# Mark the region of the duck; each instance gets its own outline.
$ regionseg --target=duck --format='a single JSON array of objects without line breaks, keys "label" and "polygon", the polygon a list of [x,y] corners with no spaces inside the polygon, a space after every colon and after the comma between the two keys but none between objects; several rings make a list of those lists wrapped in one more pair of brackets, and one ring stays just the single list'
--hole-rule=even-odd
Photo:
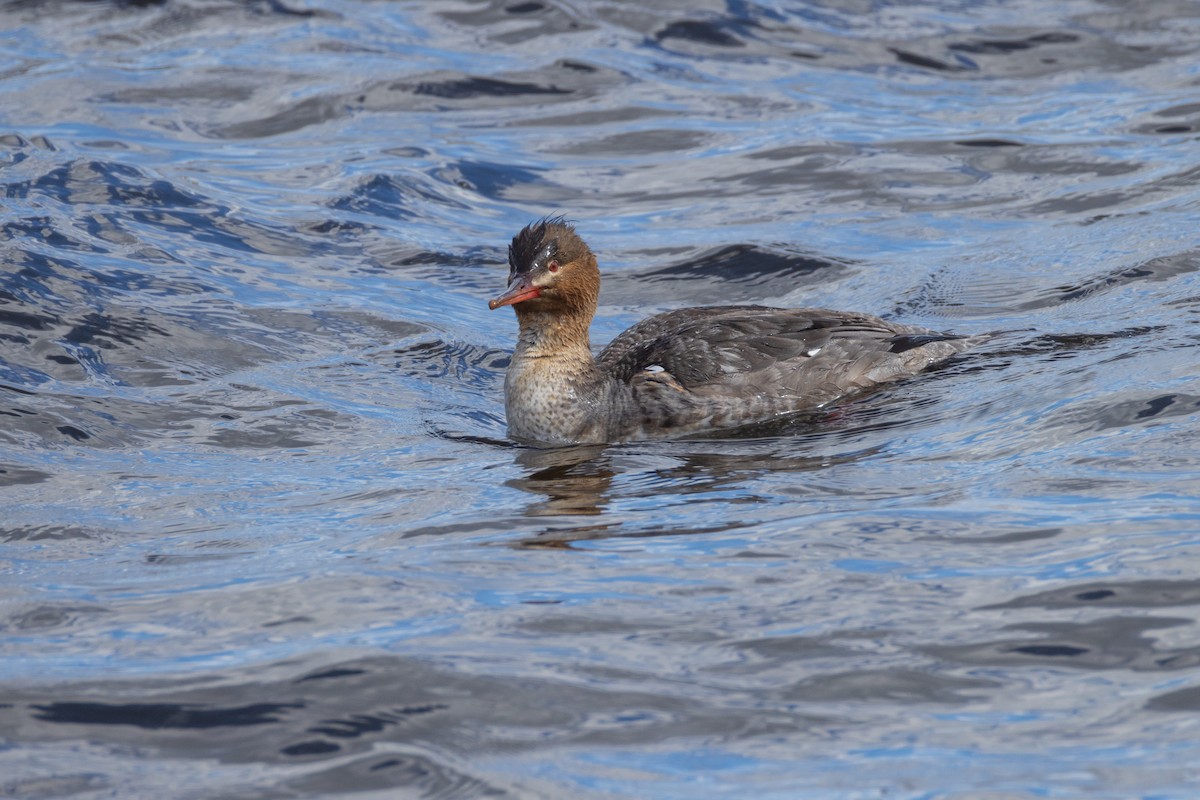
[{"label": "duck", "polygon": [[891,322],[868,314],[813,308],[781,308],[752,305],[721,305],[675,309],[649,317],[616,336],[597,356],[591,349],[589,331],[598,307],[601,281],[597,257],[566,219],[548,216],[530,223],[514,236],[508,249],[508,287],[488,303],[489,308],[513,307],[518,325],[517,341],[505,374],[504,393],[508,437],[520,443],[543,447],[608,443],[683,436],[760,424],[780,417],[822,409],[837,401],[919,373],[972,347],[974,338]]}]

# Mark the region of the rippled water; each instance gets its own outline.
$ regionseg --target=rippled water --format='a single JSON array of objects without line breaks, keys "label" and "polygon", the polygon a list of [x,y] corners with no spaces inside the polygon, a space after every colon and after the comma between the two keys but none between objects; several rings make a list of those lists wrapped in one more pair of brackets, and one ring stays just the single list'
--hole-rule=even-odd
[{"label": "rippled water", "polygon": [[[1200,6],[1190,1],[685,3],[489,2],[9,2],[0,13],[0,271],[0,677],[0,795],[24,798],[403,797],[1192,798],[1200,781],[1200,378]],[[745,301],[861,310],[954,332],[1009,331],[985,348],[915,381],[749,436],[537,451],[505,442],[501,386],[516,323],[484,304],[504,283],[504,246],[520,225],[551,211],[574,218],[607,270],[596,344],[649,313],[682,305]]]}]

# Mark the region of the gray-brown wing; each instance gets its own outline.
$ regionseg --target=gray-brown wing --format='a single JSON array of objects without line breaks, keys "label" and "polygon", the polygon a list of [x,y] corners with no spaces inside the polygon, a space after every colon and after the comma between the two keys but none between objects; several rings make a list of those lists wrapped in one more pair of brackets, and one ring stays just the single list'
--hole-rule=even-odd
[{"label": "gray-brown wing", "polygon": [[892,323],[869,315],[814,309],[784,309],[750,306],[681,309],[651,317],[619,335],[599,356],[601,366],[624,381],[648,367],[660,367],[674,376],[687,390],[713,396],[754,393],[785,394],[822,402],[840,394],[909,375],[966,348],[959,338]]}]

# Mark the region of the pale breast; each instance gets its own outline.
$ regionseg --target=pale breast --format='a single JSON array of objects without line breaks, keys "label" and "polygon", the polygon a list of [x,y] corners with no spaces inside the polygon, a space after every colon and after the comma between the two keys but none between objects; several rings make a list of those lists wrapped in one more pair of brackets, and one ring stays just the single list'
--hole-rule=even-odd
[{"label": "pale breast", "polygon": [[581,394],[577,382],[552,363],[520,362],[515,359],[507,372],[505,381],[506,411],[509,435],[514,438],[545,443],[557,444],[581,441],[589,426],[588,411],[589,405]]}]

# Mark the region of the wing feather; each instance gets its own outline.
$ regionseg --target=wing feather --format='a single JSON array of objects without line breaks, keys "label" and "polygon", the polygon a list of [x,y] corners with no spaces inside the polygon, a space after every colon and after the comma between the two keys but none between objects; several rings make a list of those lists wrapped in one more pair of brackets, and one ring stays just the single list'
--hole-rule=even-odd
[{"label": "wing feather", "polygon": [[657,366],[669,373],[687,390],[708,397],[731,397],[768,394],[821,403],[845,393],[913,374],[966,348],[962,338],[889,322],[873,316],[820,309],[783,309],[753,306],[730,306],[682,309],[650,317],[617,336],[599,355],[600,367],[626,383],[649,366]]}]

